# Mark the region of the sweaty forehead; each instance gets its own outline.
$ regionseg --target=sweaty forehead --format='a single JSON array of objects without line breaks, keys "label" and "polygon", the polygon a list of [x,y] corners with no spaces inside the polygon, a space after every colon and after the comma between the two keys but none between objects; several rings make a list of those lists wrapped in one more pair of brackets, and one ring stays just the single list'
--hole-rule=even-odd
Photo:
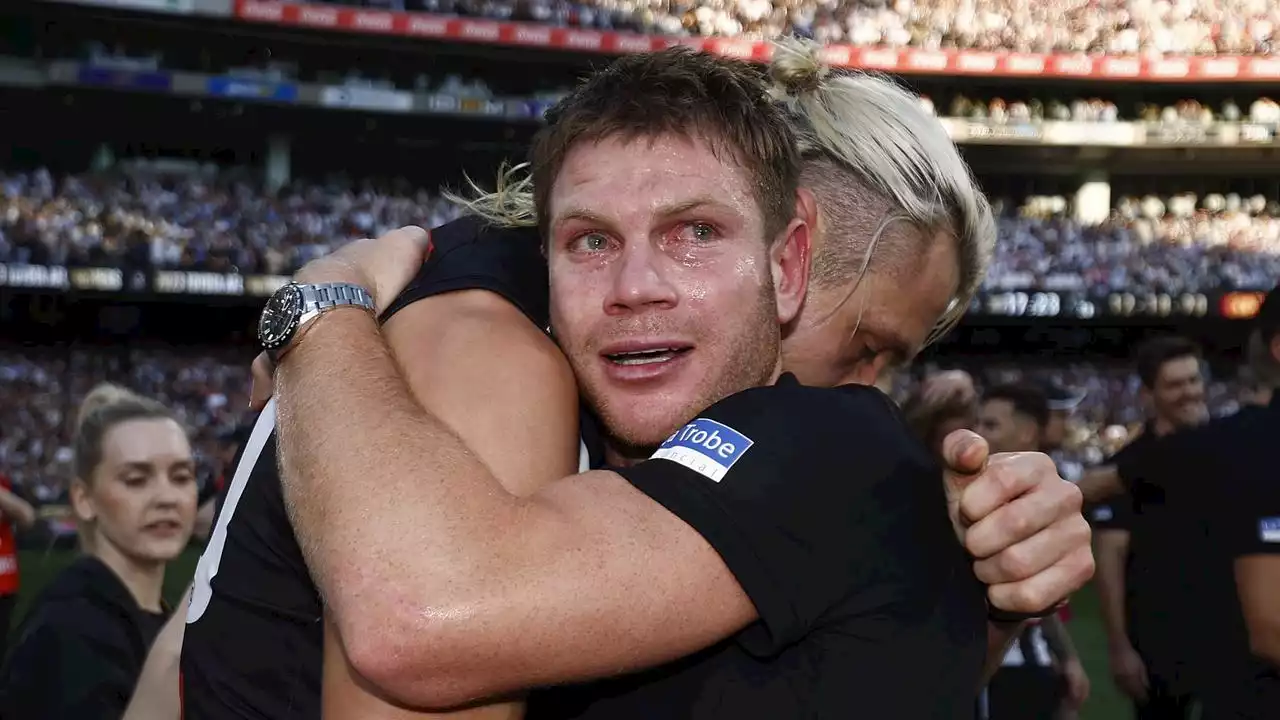
[{"label": "sweaty forehead", "polygon": [[672,207],[688,203],[691,198],[702,198],[723,206],[725,210],[750,218],[758,215],[746,173],[735,163],[722,161],[707,143],[695,138],[665,135],[624,139],[616,136],[577,144],[567,154],[549,195],[552,229],[570,215],[607,216],[622,222],[636,222]]}]

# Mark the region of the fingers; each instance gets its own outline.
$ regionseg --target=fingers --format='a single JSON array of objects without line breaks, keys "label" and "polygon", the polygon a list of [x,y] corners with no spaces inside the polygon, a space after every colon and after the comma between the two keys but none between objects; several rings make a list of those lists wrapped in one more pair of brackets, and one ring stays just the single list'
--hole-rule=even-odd
[{"label": "fingers", "polygon": [[273,393],[273,365],[265,352],[259,354],[254,360],[251,367],[252,382],[250,396],[250,409],[260,412],[266,405]]},{"label": "fingers", "polygon": [[986,441],[980,436],[970,430],[956,430],[947,435],[943,443],[942,452],[945,464],[949,471],[968,475],[980,472],[989,455],[989,447]]},{"label": "fingers", "polygon": [[1042,453],[1000,453],[990,457],[980,477],[968,484],[960,501],[960,510],[964,518],[972,523],[977,523],[1005,504],[1041,485],[1059,484],[1066,485],[1061,479],[1051,459]]},{"label": "fingers", "polygon": [[[975,574],[986,586],[1024,581],[1056,565],[1081,548],[1089,548],[1091,539],[1091,529],[1082,516],[1078,516],[1062,518],[1042,531],[989,557],[977,561],[974,565]],[[1055,591],[1064,597],[1076,591],[1080,587],[1062,587]]]},{"label": "fingers", "polygon": [[993,585],[988,588],[988,599],[993,606],[1007,612],[1024,613],[1039,613],[1062,602],[1069,593],[1064,593],[1063,588],[1079,588],[1092,577],[1094,570],[1093,556],[1090,548],[1082,547],[1073,551],[1059,563],[1023,581]]},{"label": "fingers", "polygon": [[1061,519],[1074,518],[1088,527],[1081,513],[1082,495],[1074,485],[1060,480],[1038,483],[1020,494],[1015,491],[1025,484],[1018,478],[1010,478],[1002,474],[992,481],[1002,488],[1014,488],[1009,492],[1012,499],[980,516],[965,505],[975,491],[983,491],[979,484],[991,477],[990,468],[982,477],[969,486],[961,500],[961,511],[971,519],[972,524],[965,533],[965,547],[976,558],[987,558],[1028,539],[1048,528]]},{"label": "fingers", "polygon": [[430,235],[427,230],[419,226],[413,225],[408,225],[389,232],[387,236],[397,236],[397,239],[402,239],[417,245],[424,251],[430,246]]},{"label": "fingers", "polygon": [[372,252],[356,256],[356,260],[364,274],[371,279],[377,314],[381,315],[412,280],[429,257],[432,247],[429,232],[418,226],[405,226],[384,235],[376,240]]}]

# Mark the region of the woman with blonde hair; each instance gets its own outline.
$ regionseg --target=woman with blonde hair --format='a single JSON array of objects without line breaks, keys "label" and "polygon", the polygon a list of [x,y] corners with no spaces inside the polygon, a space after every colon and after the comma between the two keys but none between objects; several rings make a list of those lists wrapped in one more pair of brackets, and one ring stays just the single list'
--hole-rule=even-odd
[{"label": "woman with blonde hair", "polygon": [[0,673],[0,717],[90,720],[179,718],[178,664],[183,628],[181,616],[174,618],[161,596],[166,565],[183,551],[192,533],[197,495],[192,451],[185,430],[164,406],[115,385],[99,385],[85,398],[76,421],[71,502],[80,530],[83,556],[59,573],[40,595],[19,628],[13,650]]}]

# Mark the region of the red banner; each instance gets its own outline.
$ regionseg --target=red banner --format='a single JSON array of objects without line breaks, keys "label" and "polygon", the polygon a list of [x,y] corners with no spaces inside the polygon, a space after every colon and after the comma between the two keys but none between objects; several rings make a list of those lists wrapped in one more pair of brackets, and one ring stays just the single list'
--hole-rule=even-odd
[{"label": "red banner", "polygon": [[[685,43],[706,50],[762,62],[769,61],[772,48],[770,43],[723,38],[682,38],[577,29],[534,24],[458,18],[419,13],[396,12],[266,0],[236,0],[236,17],[245,21],[374,34],[390,34],[453,41],[553,49],[575,52],[622,54],[649,51]],[[834,66],[910,74],[1065,78],[1168,82],[1280,82],[1280,57],[1266,56],[1247,57],[1219,56],[1150,58],[1071,55],[871,48],[833,45],[826,49],[827,60]]]}]

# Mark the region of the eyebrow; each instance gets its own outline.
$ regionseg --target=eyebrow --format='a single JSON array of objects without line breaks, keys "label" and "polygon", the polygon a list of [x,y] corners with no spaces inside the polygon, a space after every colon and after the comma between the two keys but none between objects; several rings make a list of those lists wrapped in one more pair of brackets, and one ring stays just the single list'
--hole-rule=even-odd
[{"label": "eyebrow", "polygon": [[[122,470],[133,470],[145,472],[150,471],[157,463],[141,461],[131,461],[122,463]],[[190,459],[183,459],[169,465],[170,470],[174,467],[194,468],[194,461]]]},{"label": "eyebrow", "polygon": [[[669,218],[681,215],[691,211],[706,207],[711,207],[722,210],[729,210],[728,205],[710,196],[701,196],[670,205],[659,207],[654,211],[653,216],[660,218]],[[569,222],[577,220],[608,227],[613,227],[614,223],[597,212],[584,208],[570,208],[559,214],[552,225],[553,231],[562,227]]]}]

